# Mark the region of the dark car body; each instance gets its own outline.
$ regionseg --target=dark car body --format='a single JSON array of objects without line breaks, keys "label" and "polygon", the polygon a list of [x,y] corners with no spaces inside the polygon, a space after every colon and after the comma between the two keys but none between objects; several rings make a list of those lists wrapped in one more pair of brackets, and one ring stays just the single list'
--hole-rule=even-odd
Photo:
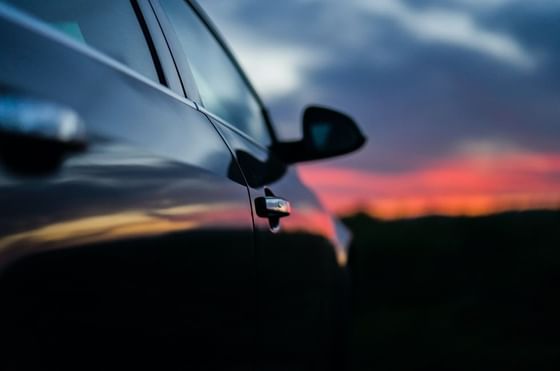
[{"label": "dark car body", "polygon": [[[94,46],[76,39],[68,29],[87,28],[88,17],[102,17],[106,1],[81,1],[86,19],[61,30],[60,22],[68,22],[67,16],[52,22],[34,13],[34,1],[0,1],[0,120],[17,111],[24,122],[26,110],[76,114],[86,134],[78,141],[59,144],[21,131],[16,134],[0,130],[0,370],[123,369],[210,369],[325,370],[333,368],[343,352],[343,274],[350,236],[342,224],[322,207],[315,194],[300,179],[296,169],[281,158],[274,149],[277,140],[264,106],[233,59],[232,63],[258,106],[267,140],[262,141],[205,106],[186,52],[161,0],[115,1],[134,20],[100,28],[99,44],[123,36],[120,58]],[[291,202],[291,216],[281,219],[279,232],[255,208],[255,200],[273,194]],[[185,10],[199,18],[230,59],[231,55],[214,27],[196,4],[185,1]],[[143,53],[125,54],[132,36],[142,39]],[[139,62],[154,72],[149,76],[140,72]]]}]

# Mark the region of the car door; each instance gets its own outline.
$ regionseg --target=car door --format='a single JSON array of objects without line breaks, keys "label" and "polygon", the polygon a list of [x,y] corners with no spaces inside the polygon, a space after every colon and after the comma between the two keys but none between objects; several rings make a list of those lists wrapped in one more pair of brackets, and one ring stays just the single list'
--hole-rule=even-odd
[{"label": "car door", "polygon": [[[173,52],[184,56],[186,63],[179,71],[196,82],[199,93],[198,103],[226,140],[243,171],[253,203],[253,216],[256,229],[258,278],[257,312],[258,324],[257,347],[259,354],[258,369],[329,369],[335,366],[334,360],[344,349],[337,341],[343,338],[343,327],[338,320],[340,315],[337,298],[342,266],[345,264],[348,235],[338,222],[322,208],[315,194],[302,183],[295,169],[286,165],[277,157],[272,149],[276,140],[270,121],[259,99],[206,16],[194,1],[174,0],[153,1],[162,21],[163,27],[171,42]],[[279,220],[266,217],[257,206],[264,196],[276,202],[291,202],[291,216]]]},{"label": "car door", "polygon": [[236,161],[220,134],[190,98],[197,93],[181,80],[152,8],[148,1],[79,0],[51,2],[23,0],[0,2],[0,215],[0,368],[4,370],[119,369],[204,369],[237,370],[254,368],[256,323],[256,271],[253,224],[247,186]]}]

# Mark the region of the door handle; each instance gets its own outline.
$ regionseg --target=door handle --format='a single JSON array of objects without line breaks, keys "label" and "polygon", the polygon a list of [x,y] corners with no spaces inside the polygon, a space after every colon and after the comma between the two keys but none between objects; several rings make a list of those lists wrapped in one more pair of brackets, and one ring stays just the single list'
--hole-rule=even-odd
[{"label": "door handle", "polygon": [[259,197],[255,199],[255,206],[256,212],[259,217],[268,219],[270,230],[274,233],[278,233],[280,230],[280,218],[289,216],[291,212],[291,207],[290,202],[282,198],[275,196],[269,189],[265,189],[265,197]]},{"label": "door handle", "polygon": [[84,123],[76,112],[69,108],[50,102],[36,99],[14,96],[0,96],[0,135],[5,136],[21,137],[56,143],[69,148],[74,147],[78,148],[84,146],[86,142],[86,132]]},{"label": "door handle", "polygon": [[291,211],[291,207],[290,202],[282,198],[274,196],[266,196],[264,197],[260,197],[255,199],[255,204],[256,212],[259,217],[266,218],[280,218],[285,217],[290,215]]}]

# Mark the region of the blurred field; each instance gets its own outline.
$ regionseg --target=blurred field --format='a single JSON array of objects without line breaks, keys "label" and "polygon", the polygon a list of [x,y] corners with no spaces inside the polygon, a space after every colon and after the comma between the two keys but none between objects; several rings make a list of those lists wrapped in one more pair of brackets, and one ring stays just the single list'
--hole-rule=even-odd
[{"label": "blurred field", "polygon": [[389,222],[376,220],[362,214],[344,220],[355,234],[355,245],[350,260],[353,278],[354,302],[351,360],[353,370],[459,370],[472,371],[495,370],[560,370],[560,211],[536,211],[530,212],[508,213],[485,217],[469,218],[428,217],[419,219]]}]

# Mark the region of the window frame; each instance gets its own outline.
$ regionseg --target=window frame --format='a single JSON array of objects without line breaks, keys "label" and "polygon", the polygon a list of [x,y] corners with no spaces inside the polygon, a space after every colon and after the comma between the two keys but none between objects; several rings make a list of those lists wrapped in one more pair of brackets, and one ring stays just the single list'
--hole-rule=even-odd
[{"label": "window frame", "polygon": [[[249,134],[239,129],[235,124],[228,121],[205,108],[200,97],[197,85],[194,79],[192,71],[187,59],[188,58],[187,51],[184,51],[174,30],[159,0],[147,0],[152,4],[156,16],[160,22],[161,28],[168,42],[169,48],[175,60],[179,74],[184,86],[186,97],[192,100],[196,103],[200,110],[239,132],[255,143],[261,145],[258,141]],[[195,14],[202,22],[206,29],[217,42],[224,52],[247,87],[250,93],[254,97],[265,124],[265,129],[268,133],[271,141],[271,146],[278,142],[268,111],[265,106],[259,95],[231,51],[221,34],[205,12],[197,2],[192,0],[183,0],[186,6],[189,6]]]},{"label": "window frame", "polygon": [[153,8],[148,0],[131,0],[131,4],[134,9],[150,50],[155,67],[161,71],[161,86],[169,89],[181,97],[185,96],[185,92],[176,66],[171,51],[165,38],[164,32]]}]

